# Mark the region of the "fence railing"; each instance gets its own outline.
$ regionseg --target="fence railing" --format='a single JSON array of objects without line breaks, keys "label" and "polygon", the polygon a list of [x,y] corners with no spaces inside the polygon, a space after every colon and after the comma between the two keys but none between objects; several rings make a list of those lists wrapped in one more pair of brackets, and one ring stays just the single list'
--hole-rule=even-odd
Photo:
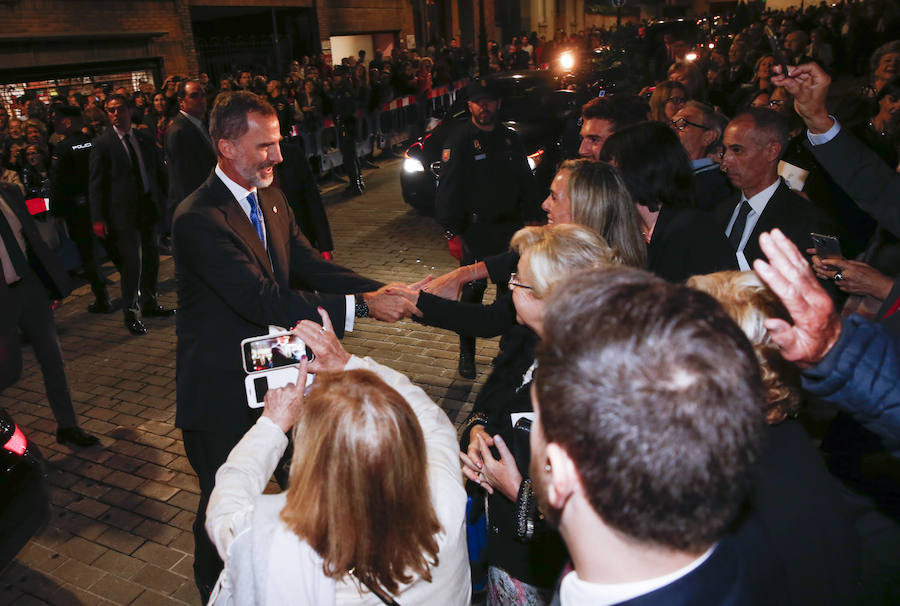
[{"label": "fence railing", "polygon": [[[377,150],[396,150],[411,140],[423,135],[427,121],[432,116],[442,115],[455,101],[459,90],[465,86],[466,80],[461,80],[449,85],[434,88],[425,96],[409,95],[396,98],[371,111],[361,109],[356,111],[355,136],[357,157],[367,156]],[[326,116],[319,127],[314,130],[299,129],[299,135],[303,140],[308,158],[319,156],[318,166],[320,175],[342,164],[342,157],[338,147],[338,136],[337,127],[332,116]]]}]

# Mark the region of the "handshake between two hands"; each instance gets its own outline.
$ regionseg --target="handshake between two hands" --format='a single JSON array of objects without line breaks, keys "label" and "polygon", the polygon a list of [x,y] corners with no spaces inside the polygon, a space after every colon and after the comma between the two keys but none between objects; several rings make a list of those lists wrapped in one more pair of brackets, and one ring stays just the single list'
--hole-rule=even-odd
[{"label": "handshake between two hands", "polygon": [[408,285],[398,282],[392,282],[375,291],[369,292],[362,295],[369,309],[369,316],[378,320],[386,322],[393,322],[413,316],[421,316],[422,312],[416,307],[420,291],[431,279],[430,275],[422,281]]}]

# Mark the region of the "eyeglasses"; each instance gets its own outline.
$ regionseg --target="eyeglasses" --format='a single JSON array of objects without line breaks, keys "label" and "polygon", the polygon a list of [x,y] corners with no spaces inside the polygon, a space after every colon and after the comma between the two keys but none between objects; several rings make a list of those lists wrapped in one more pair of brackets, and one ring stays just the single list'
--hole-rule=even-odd
[{"label": "eyeglasses", "polygon": [[511,291],[517,288],[522,288],[533,291],[535,289],[533,287],[519,282],[519,275],[515,272],[510,275],[508,286]]},{"label": "eyeglasses", "polygon": [[665,100],[667,104],[668,103],[671,103],[677,105],[682,105],[686,104],[687,100],[686,98],[682,97],[670,97]]},{"label": "eyeglasses", "polygon": [[711,130],[704,125],[692,122],[683,117],[675,120],[670,120],[669,124],[674,128],[680,131],[684,131],[687,126],[691,126],[705,130]]},{"label": "eyeglasses", "polygon": [[779,99],[772,99],[768,102],[768,106],[774,108],[781,107],[784,103],[784,101]]}]

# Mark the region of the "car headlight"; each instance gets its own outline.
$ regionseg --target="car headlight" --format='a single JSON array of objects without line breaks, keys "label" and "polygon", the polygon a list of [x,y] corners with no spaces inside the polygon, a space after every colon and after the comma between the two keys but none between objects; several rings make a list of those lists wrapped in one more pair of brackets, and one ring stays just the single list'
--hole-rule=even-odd
[{"label": "car headlight", "polygon": [[406,158],[403,164],[403,168],[404,172],[411,173],[424,172],[424,167],[421,161],[414,158]]}]

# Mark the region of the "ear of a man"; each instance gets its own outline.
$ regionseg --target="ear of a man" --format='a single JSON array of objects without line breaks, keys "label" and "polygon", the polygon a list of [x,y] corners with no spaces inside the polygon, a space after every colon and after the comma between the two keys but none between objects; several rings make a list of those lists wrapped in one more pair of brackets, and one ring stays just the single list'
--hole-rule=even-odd
[{"label": "ear of a man", "polygon": [[575,464],[564,449],[558,444],[549,442],[545,451],[547,464],[551,467],[547,473],[551,476],[546,484],[548,501],[555,509],[563,510],[569,499],[580,490],[580,481]]}]

